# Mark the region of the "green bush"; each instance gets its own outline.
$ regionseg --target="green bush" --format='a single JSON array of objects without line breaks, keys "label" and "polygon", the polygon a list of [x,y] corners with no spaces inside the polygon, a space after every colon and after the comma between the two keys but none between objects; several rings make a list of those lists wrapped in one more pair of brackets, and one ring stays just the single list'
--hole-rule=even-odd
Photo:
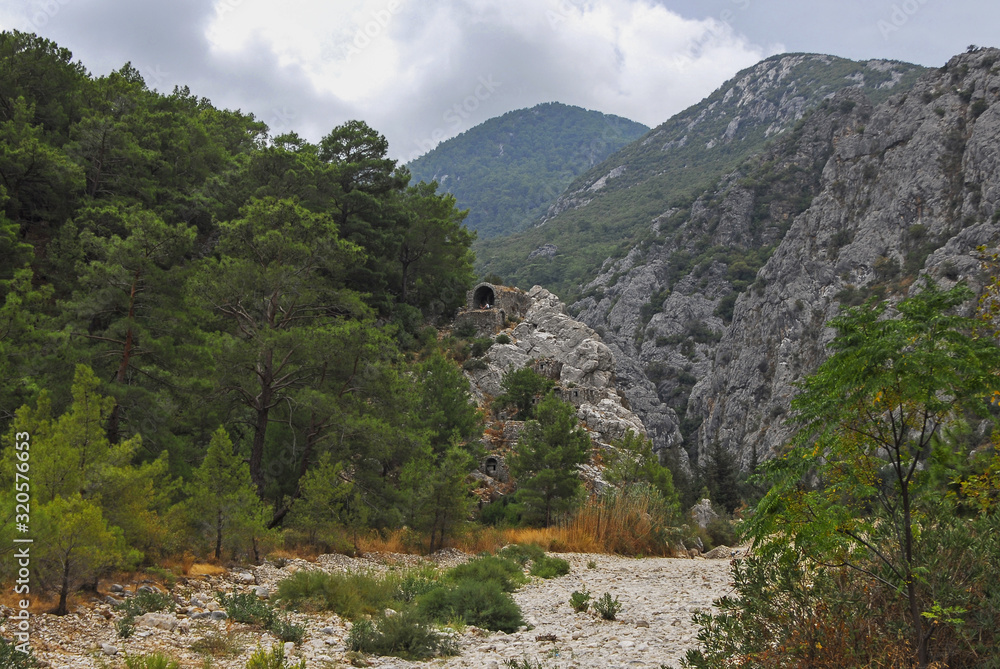
[{"label": "green bush", "polygon": [[128,616],[137,617],[149,612],[154,612],[167,610],[174,608],[174,601],[170,596],[159,592],[142,591],[138,591],[135,596],[131,597],[116,605],[115,608]]},{"label": "green bush", "polygon": [[513,632],[525,624],[520,609],[511,596],[501,588],[498,582],[494,580],[480,582],[472,580],[463,580],[454,585],[442,584],[420,597],[418,603],[420,611],[429,619],[442,623],[459,619],[466,624],[495,631]]},{"label": "green bush", "polygon": [[125,665],[127,669],[180,669],[180,664],[175,660],[158,652],[150,655],[127,655],[125,659]]},{"label": "green bush", "polygon": [[39,666],[37,661],[31,653],[23,653],[16,649],[15,645],[8,642],[0,637],[0,667],[12,669],[29,669]]},{"label": "green bush", "polygon": [[595,610],[600,614],[603,619],[608,620],[615,620],[618,612],[622,609],[617,596],[612,599],[610,593],[604,593],[601,597],[596,600],[593,605]]},{"label": "green bush", "polygon": [[544,550],[537,544],[532,543],[530,544],[511,544],[503,548],[497,552],[497,556],[505,559],[512,560],[523,566],[527,564],[527,562],[544,558],[545,554]]},{"label": "green bush", "polygon": [[283,644],[277,644],[268,651],[258,647],[245,666],[245,669],[306,669],[306,664],[304,659],[294,664],[288,664],[284,656],[284,648]]},{"label": "green bush", "polygon": [[219,592],[217,598],[225,609],[230,620],[242,623],[259,625],[268,628],[276,621],[276,611],[253,593],[245,593],[230,595]]},{"label": "green bush", "polygon": [[459,582],[468,580],[480,583],[495,582],[504,592],[513,592],[516,588],[525,583],[526,579],[518,563],[511,560],[495,556],[484,555],[454,568],[448,572],[447,576],[451,581]]},{"label": "green bush", "polygon": [[530,570],[530,574],[546,579],[550,579],[568,574],[570,570],[569,562],[561,558],[548,556],[544,556],[534,561]]},{"label": "green bush", "polygon": [[350,650],[371,654],[394,656],[410,660],[418,660],[443,655],[453,655],[458,653],[457,645],[453,641],[430,628],[415,611],[411,610],[390,616],[379,618],[375,621],[360,619],[354,623],[347,639],[347,645]]},{"label": "green bush", "polygon": [[494,341],[488,338],[478,338],[473,340],[471,348],[471,357],[478,358],[485,354],[493,345]]},{"label": "green bush", "polygon": [[494,342],[497,344],[505,345],[510,343],[511,341],[510,337],[506,333],[501,333],[495,337]]},{"label": "green bush", "polygon": [[591,594],[586,590],[582,591],[574,591],[571,595],[569,604],[577,612],[585,612],[589,607],[591,598]]},{"label": "green bush", "polygon": [[393,608],[397,603],[399,577],[383,576],[378,577],[365,574],[332,574],[321,571],[300,571],[279,583],[277,587],[277,597],[284,605],[308,611],[332,611],[345,618],[352,620],[363,615],[371,615],[386,608]]},{"label": "green bush", "polygon": [[230,619],[236,622],[260,626],[272,632],[284,642],[300,642],[304,636],[305,627],[290,622],[279,617],[277,612],[268,604],[252,593],[244,593],[228,596],[220,592],[218,596],[219,600],[225,608]]}]

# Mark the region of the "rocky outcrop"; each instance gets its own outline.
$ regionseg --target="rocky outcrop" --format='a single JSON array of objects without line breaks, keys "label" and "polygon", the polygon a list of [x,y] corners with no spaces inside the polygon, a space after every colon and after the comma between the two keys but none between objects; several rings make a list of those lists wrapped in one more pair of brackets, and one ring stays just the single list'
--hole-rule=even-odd
[{"label": "rocky outcrop", "polygon": [[859,90],[846,90],[832,97],[778,142],[725,177],[690,204],[674,203],[651,223],[651,239],[619,260],[609,260],[572,310],[602,335],[616,358],[619,381],[633,409],[646,421],[662,421],[668,429],[650,432],[660,449],[683,445],[681,454],[698,459],[716,442],[735,455],[744,468],[772,455],[791,433],[785,422],[796,385],[821,364],[833,333],[823,325],[843,305],[857,304],[873,294],[897,299],[915,290],[924,274],[947,286],[964,279],[975,287],[980,279],[976,245],[997,245],[1000,213],[1000,51],[993,49],[964,54],[923,77],[910,91],[873,106]]},{"label": "rocky outcrop", "polygon": [[[479,369],[468,365],[466,373],[470,379],[474,396],[481,402],[500,393],[503,376],[509,370],[532,366],[558,383],[557,391],[563,399],[577,407],[578,416],[598,443],[606,444],[630,431],[646,434],[643,423],[631,409],[616,385],[616,365],[611,351],[594,330],[569,316],[563,303],[549,291],[537,286],[526,294],[531,303],[522,321],[502,332],[509,338],[509,343],[494,343],[483,358]],[[505,434],[497,437],[504,442],[511,441]]]}]

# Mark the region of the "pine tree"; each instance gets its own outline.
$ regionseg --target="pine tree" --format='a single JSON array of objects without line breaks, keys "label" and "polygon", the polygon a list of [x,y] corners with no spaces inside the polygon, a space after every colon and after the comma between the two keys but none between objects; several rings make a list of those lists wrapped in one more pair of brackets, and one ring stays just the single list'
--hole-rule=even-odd
[{"label": "pine tree", "polygon": [[236,553],[256,547],[256,541],[274,533],[267,531],[268,511],[264,503],[255,495],[249,467],[236,452],[225,428],[220,427],[213,435],[204,459],[187,486],[187,505],[189,517],[201,535],[211,543],[216,560],[221,559],[224,546]]}]

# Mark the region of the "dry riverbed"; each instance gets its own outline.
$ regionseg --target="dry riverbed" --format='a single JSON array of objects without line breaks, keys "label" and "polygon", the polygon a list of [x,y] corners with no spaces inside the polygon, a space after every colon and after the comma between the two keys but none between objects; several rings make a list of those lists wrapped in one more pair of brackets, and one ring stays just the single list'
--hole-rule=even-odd
[{"label": "dry riverbed", "polygon": [[[546,668],[601,668],[674,666],[696,642],[692,613],[710,608],[713,600],[732,592],[728,551],[722,559],[629,558],[586,554],[559,554],[572,565],[569,575],[549,580],[534,579],[513,594],[532,628],[509,635],[467,627],[458,638],[462,654],[421,663],[386,657],[367,657],[371,667],[504,667],[504,660],[529,660]],[[162,652],[177,659],[184,668],[242,669],[255,647],[278,643],[271,635],[242,624],[201,617],[218,607],[213,597],[216,591],[249,592],[263,587],[272,592],[276,583],[298,569],[355,570],[414,564],[421,559],[403,555],[369,555],[356,559],[330,554],[313,563],[294,559],[280,567],[270,564],[216,576],[182,579],[170,592],[178,602],[178,614],[158,619],[158,627],[139,625],[129,639],[118,638],[113,624],[121,615],[102,599],[82,605],[70,616],[39,615],[33,618],[32,643],[38,656],[56,669],[124,667],[124,654]],[[287,647],[292,658],[305,658],[309,669],[349,666],[345,642],[351,624],[336,616],[289,613],[289,618],[307,628],[303,643]],[[616,621],[605,621],[592,612],[576,614],[568,603],[574,590],[588,590],[595,599],[608,591],[622,606]],[[444,551],[433,558],[444,568],[469,558],[456,551]],[[212,645],[241,649],[237,655],[212,657],[203,650]],[[9,629],[2,629],[3,636],[12,636]],[[140,584],[126,584],[127,591]]]}]

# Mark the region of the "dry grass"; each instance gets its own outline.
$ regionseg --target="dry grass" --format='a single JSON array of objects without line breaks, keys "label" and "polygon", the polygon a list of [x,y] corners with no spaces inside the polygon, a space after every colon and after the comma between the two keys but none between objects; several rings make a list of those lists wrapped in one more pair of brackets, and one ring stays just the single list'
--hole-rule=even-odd
[{"label": "dry grass", "polygon": [[188,571],[188,575],[192,576],[211,575],[218,575],[227,573],[227,569],[221,566],[205,563],[193,563]]}]

